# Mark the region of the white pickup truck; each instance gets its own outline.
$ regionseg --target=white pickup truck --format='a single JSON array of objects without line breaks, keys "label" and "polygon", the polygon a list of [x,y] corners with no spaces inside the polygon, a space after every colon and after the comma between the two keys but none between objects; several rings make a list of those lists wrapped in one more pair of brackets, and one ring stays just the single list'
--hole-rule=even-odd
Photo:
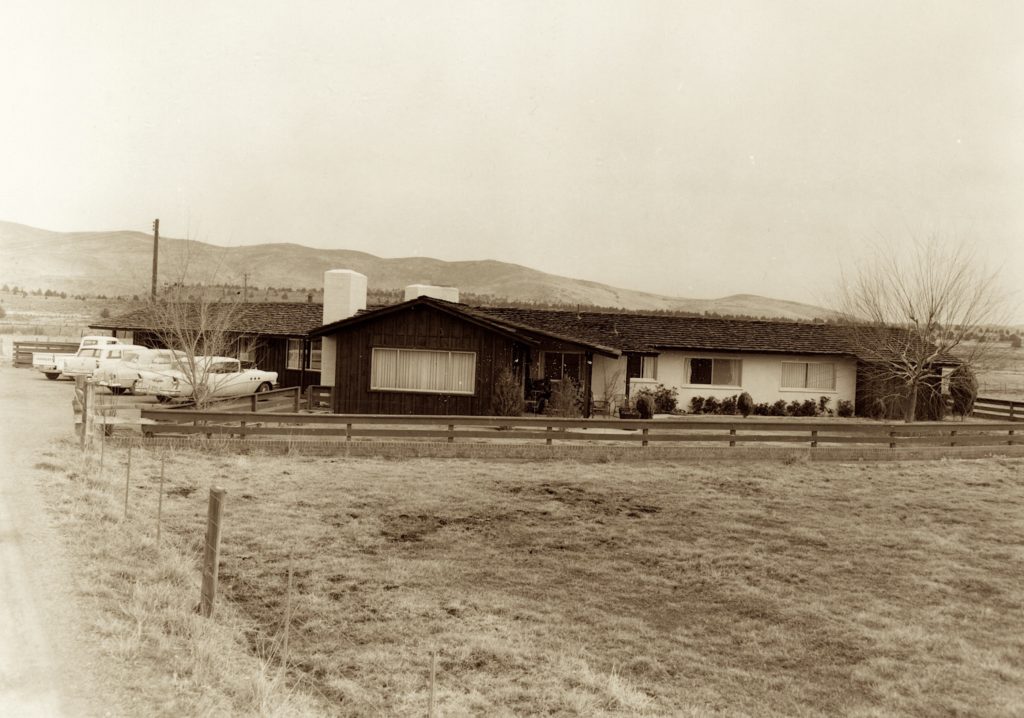
[{"label": "white pickup truck", "polygon": [[64,373],[65,362],[80,355],[83,350],[90,349],[112,345],[121,344],[118,338],[107,336],[87,336],[82,338],[78,351],[74,354],[42,352],[33,352],[32,357],[32,368],[45,374],[47,379],[55,380]]}]

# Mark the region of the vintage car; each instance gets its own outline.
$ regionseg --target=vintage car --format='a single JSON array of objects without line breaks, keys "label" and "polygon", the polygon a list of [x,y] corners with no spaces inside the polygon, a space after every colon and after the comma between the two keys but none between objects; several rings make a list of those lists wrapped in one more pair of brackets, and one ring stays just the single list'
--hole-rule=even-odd
[{"label": "vintage car", "polygon": [[43,373],[48,380],[56,380],[64,371],[67,360],[75,358],[84,350],[107,346],[121,343],[119,339],[111,336],[84,336],[81,341],[78,350],[75,354],[65,353],[39,352],[32,352],[32,367],[36,370]]},{"label": "vintage car", "polygon": [[244,368],[238,358],[211,356],[199,356],[191,363],[185,358],[178,357],[178,367],[164,370],[141,370],[134,386],[134,393],[154,395],[159,401],[164,402],[174,399],[191,399],[199,401],[215,398],[240,396],[272,390],[277,382],[277,373],[251,368]]},{"label": "vintage car", "polygon": [[61,372],[63,376],[72,377],[82,376],[89,377],[93,376],[95,372],[127,359],[134,358],[141,351],[145,351],[145,347],[134,345],[117,343],[98,346],[80,348],[75,356],[66,358],[63,363]]},{"label": "vintage car", "polygon": [[185,353],[177,350],[144,348],[126,352],[121,360],[107,362],[93,373],[94,382],[98,385],[106,387],[114,394],[135,393],[135,385],[143,371],[166,372],[173,369],[181,370],[181,360],[185,357]]}]

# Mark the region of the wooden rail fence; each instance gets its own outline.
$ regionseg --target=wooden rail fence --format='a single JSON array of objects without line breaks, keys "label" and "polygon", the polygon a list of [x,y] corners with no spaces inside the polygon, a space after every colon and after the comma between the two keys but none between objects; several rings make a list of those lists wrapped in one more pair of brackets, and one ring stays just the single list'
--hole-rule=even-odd
[{"label": "wooden rail fence", "polygon": [[13,365],[18,368],[32,368],[32,352],[39,352],[68,353],[74,354],[79,349],[79,343],[34,341],[36,342],[14,342],[12,355]]},{"label": "wooden rail fence", "polygon": [[645,420],[566,419],[547,417],[513,417],[354,415],[292,413],[258,414],[221,411],[154,410],[142,410],[145,435],[176,435],[191,434],[347,441],[385,439],[453,442],[488,440],[555,443],[570,442],[590,442],[639,444],[644,447],[657,443],[725,444],[732,446],[756,444],[801,444],[814,448],[824,445],[875,445],[890,448],[940,446],[1004,446],[1021,445],[1020,424],[1005,422],[852,423],[735,419]]},{"label": "wooden rail fence", "polygon": [[1018,401],[978,397],[975,401],[972,416],[988,419],[999,419],[1013,421],[1024,421],[1024,401]]}]

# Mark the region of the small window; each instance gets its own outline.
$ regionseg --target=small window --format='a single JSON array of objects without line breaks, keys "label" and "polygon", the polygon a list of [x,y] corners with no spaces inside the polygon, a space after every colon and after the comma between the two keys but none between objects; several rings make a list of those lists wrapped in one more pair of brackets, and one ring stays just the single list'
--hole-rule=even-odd
[{"label": "small window", "polygon": [[290,370],[301,370],[302,366],[302,347],[303,343],[301,339],[288,339],[287,360],[286,368]]},{"label": "small window", "polygon": [[476,353],[410,349],[373,348],[371,362],[371,390],[384,391],[405,391],[450,394],[474,394]]},{"label": "small window", "polygon": [[311,341],[310,350],[310,354],[308,360],[307,369],[317,371],[321,370],[322,343],[322,339],[316,339]]},{"label": "small window", "polygon": [[120,359],[122,356],[122,352],[119,350],[113,351],[113,350],[108,353],[108,358],[113,359]]},{"label": "small window", "polygon": [[640,378],[656,380],[657,378],[657,356],[642,356],[641,361]]},{"label": "small window", "polygon": [[687,383],[691,385],[741,386],[741,360],[737,359],[711,358],[695,357],[686,360],[686,373]]},{"label": "small window", "polygon": [[782,370],[781,389],[807,389],[831,391],[835,389],[836,375],[834,362],[782,362]]},{"label": "small window", "polygon": [[99,356],[99,349],[92,348],[94,349],[82,349],[78,352],[77,356],[82,357],[91,357],[95,358]]}]

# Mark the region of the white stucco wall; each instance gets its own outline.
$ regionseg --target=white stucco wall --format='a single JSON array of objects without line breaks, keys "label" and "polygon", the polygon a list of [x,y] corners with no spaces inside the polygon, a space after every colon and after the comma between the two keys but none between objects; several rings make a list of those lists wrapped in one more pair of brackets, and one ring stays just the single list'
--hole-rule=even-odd
[{"label": "white stucco wall", "polygon": [[[633,391],[642,384],[654,387],[660,384],[677,390],[679,408],[686,409],[694,396],[725,398],[747,391],[755,403],[812,399],[817,400],[822,396],[830,396],[829,407],[834,410],[840,400],[855,401],[856,372],[856,360],[838,356],[784,354],[664,351],[657,358],[657,377],[653,380],[632,380]],[[739,359],[741,363],[741,386],[690,385],[686,383],[685,361],[689,357],[705,357]],[[783,361],[831,362],[835,364],[836,378],[836,390],[781,388]],[[621,396],[625,392],[626,358],[613,359],[595,355],[593,367],[593,392],[595,400],[604,400],[605,378],[613,376],[619,370],[619,377],[614,394]]]},{"label": "white stucco wall", "polygon": [[[725,398],[747,391],[755,403],[812,399],[827,395],[831,399],[829,407],[834,410],[840,400],[855,401],[856,361],[845,357],[816,355],[665,351],[658,356],[656,383],[677,389],[680,408],[688,408],[691,399],[695,396]],[[739,359],[741,363],[741,385],[735,386],[691,385],[687,384],[685,360],[690,357],[705,357]],[[835,363],[836,385],[835,390],[781,388],[783,361],[830,362]]]}]

